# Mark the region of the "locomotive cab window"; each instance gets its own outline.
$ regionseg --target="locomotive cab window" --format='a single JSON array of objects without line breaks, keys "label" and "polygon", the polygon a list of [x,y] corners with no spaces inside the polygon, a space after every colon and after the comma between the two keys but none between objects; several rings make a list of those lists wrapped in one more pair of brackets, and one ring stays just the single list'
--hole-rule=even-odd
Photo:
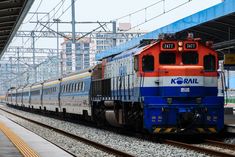
[{"label": "locomotive cab window", "polygon": [[176,62],[176,54],[172,52],[162,52],[161,54],[160,52],[159,59],[159,63],[164,65],[165,63],[165,65],[170,64],[175,64]]},{"label": "locomotive cab window", "polygon": [[143,56],[142,61],[142,70],[145,72],[149,72],[154,71],[154,56],[150,55],[145,55],[147,56]]},{"label": "locomotive cab window", "polygon": [[215,56],[211,55],[208,55],[204,56],[204,70],[207,71],[215,71],[216,69]]},{"label": "locomotive cab window", "polygon": [[182,53],[182,60],[183,64],[187,64],[185,65],[190,64],[192,65],[193,64],[198,64],[198,53],[195,51],[191,51],[193,52],[186,52]]}]

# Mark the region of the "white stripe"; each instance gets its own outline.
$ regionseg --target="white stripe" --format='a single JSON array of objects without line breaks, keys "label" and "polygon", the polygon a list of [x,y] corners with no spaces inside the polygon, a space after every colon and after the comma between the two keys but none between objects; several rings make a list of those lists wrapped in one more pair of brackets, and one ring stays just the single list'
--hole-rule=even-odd
[{"label": "white stripe", "polygon": [[[218,81],[217,77],[212,77],[194,76],[174,76],[176,77],[169,76],[165,76],[163,77],[144,77],[139,85],[139,87],[141,83],[141,87],[166,87],[164,86],[170,87],[170,86],[174,87],[187,86],[194,86],[194,87],[198,86],[213,87],[217,87],[218,85]],[[180,82],[177,83],[177,78],[181,78],[183,79],[183,83],[181,84],[179,84]],[[140,76],[139,78],[138,77],[139,81],[141,80]]]}]

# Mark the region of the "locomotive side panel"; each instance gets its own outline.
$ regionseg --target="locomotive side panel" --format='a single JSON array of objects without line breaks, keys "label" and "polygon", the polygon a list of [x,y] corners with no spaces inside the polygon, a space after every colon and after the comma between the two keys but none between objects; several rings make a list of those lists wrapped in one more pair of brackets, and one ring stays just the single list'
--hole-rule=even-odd
[{"label": "locomotive side panel", "polygon": [[131,102],[135,102],[139,101],[139,90],[138,88],[140,84],[140,80],[137,76],[136,72],[134,70],[134,59],[133,54],[137,53],[143,49],[144,48],[137,48],[133,50],[132,50],[120,55],[118,55],[110,59],[107,59],[107,63],[106,64],[103,68],[104,68],[104,78],[102,79],[110,79],[111,85],[111,96],[110,96],[112,100],[124,101]]}]

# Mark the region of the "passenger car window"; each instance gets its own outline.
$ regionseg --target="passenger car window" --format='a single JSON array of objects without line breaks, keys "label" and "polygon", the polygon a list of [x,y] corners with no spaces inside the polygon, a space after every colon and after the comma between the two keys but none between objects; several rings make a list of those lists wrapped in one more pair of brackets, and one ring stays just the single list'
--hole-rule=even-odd
[{"label": "passenger car window", "polygon": [[176,62],[176,54],[172,52],[161,52],[159,56],[159,63],[163,65],[171,64],[175,64]]},{"label": "passenger car window", "polygon": [[192,52],[183,52],[182,55],[182,60],[183,64],[198,64],[198,53],[194,51],[190,51]]},{"label": "passenger car window", "polygon": [[211,55],[208,55],[204,56],[204,70],[207,71],[215,71],[216,69],[215,56]]},{"label": "passenger car window", "polygon": [[149,72],[154,71],[154,56],[150,55],[145,55],[147,56],[143,56],[142,61],[142,70],[145,72]]}]

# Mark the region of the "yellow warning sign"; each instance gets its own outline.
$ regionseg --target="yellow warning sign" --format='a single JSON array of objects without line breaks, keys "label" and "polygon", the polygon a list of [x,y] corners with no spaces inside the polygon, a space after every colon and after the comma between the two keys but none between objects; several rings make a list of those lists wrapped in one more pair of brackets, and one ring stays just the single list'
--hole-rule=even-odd
[{"label": "yellow warning sign", "polygon": [[224,57],[224,64],[227,65],[235,65],[235,54],[225,54]]}]

